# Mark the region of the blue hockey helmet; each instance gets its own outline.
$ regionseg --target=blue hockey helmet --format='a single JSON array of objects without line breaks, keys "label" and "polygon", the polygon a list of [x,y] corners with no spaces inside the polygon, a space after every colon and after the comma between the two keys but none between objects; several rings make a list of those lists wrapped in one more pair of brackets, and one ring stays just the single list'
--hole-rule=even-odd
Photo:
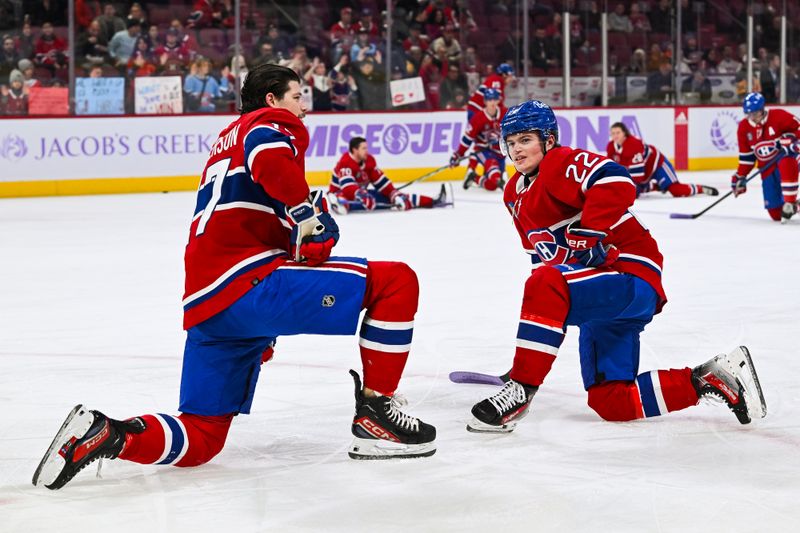
[{"label": "blue hockey helmet", "polygon": [[763,110],[765,106],[765,100],[764,96],[757,92],[751,92],[745,96],[743,103],[743,110],[745,114],[747,114]]},{"label": "blue hockey helmet", "polygon": [[492,88],[488,88],[483,90],[484,101],[493,100],[500,100],[501,96],[500,92],[496,89]]},{"label": "blue hockey helmet", "polygon": [[513,68],[510,64],[506,63],[502,63],[497,66],[496,70],[497,74],[504,75],[514,75],[515,73],[514,69]]},{"label": "blue hockey helmet", "polygon": [[506,139],[509,135],[529,131],[539,131],[544,138],[549,134],[554,136],[557,143],[558,139],[558,124],[555,115],[549,106],[537,100],[530,100],[514,106],[508,110],[501,122],[501,138],[504,144]]}]

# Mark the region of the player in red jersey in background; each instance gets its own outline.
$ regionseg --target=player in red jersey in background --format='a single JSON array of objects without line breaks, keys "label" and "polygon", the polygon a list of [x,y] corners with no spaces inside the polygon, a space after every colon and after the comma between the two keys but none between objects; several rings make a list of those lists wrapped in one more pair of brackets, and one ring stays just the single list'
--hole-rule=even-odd
[{"label": "player in red jersey in background", "polygon": [[640,139],[632,135],[625,124],[618,121],[611,126],[610,131],[611,139],[607,146],[607,157],[627,168],[636,186],[636,195],[653,191],[669,192],[673,197],[684,197],[702,194],[716,197],[719,193],[716,188],[705,185],[681,183],[679,182],[674,168],[668,159],[654,146],[645,143]]},{"label": "player in red jersey in background", "polygon": [[635,199],[635,185],[624,167],[601,155],[558,145],[558,123],[550,107],[538,101],[529,101],[509,109],[502,123],[502,142],[517,171],[505,188],[504,199],[526,252],[530,254],[534,268],[525,285],[516,342],[516,351],[509,380],[501,391],[474,405],[468,430],[479,432],[509,432],[528,411],[532,400],[553,365],[569,324],[580,327],[580,363],[589,406],[605,420],[624,421],[656,416],[696,405],[705,394],[725,401],[743,425],[766,414],[766,408],[748,350],[742,346],[727,354],[720,355],[697,367],[639,373],[639,334],[667,301],[661,281],[662,256],[652,235],[629,210]]},{"label": "player in red jersey in background", "polygon": [[765,110],[765,98],[759,93],[753,92],[746,96],[743,103],[743,110],[746,116],[739,124],[737,133],[739,148],[739,163],[736,173],[732,176],[731,181],[735,197],[747,191],[747,175],[756,164],[763,170],[761,174],[764,205],[771,218],[776,221],[788,221],[798,210],[797,198],[798,190],[798,160],[800,129],[800,119],[781,109]]},{"label": "player in red jersey in background", "polygon": [[[499,92],[500,107],[504,107],[505,88],[515,80],[515,72],[512,66],[507,63],[501,63],[496,69],[495,73],[488,76],[470,97],[467,107],[467,122],[469,122],[475,114],[479,114],[485,109],[485,94],[487,89],[493,89]],[[468,174],[475,171],[479,162],[475,152],[468,158]],[[485,168],[483,173],[486,174]]]},{"label": "player in red jersey in background", "polygon": [[397,189],[390,180],[377,165],[375,158],[368,151],[368,145],[364,137],[355,137],[350,140],[348,152],[343,154],[333,171],[328,193],[328,198],[334,211],[341,214],[360,211],[365,212],[383,209],[408,210],[418,208],[446,207],[453,204],[447,193],[448,186],[442,184],[439,196],[435,198],[422,195],[404,193]]},{"label": "player in red jersey in background", "polygon": [[184,327],[187,331],[180,391],[179,415],[149,414],[126,420],[115,420],[79,405],[68,416],[34,474],[33,483],[58,490],[81,469],[98,458],[116,458],[144,464],[167,464],[190,468],[207,462],[222,450],[234,415],[250,412],[263,354],[278,336],[301,334],[352,335],[357,329],[361,309],[367,309],[361,324],[359,342],[364,374],[364,388],[358,374],[352,371],[356,389],[356,411],[351,427],[354,439],[348,455],[357,459],[428,456],[435,452],[435,428],[400,411],[400,402],[393,398],[410,349],[419,290],[416,274],[405,263],[369,261],[359,258],[329,256],[340,235],[320,190],[311,193],[304,177],[304,159],[310,136],[300,119],[305,115],[300,89],[300,78],[289,68],[264,63],[249,72],[242,89],[242,115],[222,131],[213,146],[199,186],[185,257],[186,289],[184,300]]},{"label": "player in red jersey in background", "polygon": [[472,157],[482,165],[484,170],[483,175],[479,177],[475,170],[468,168],[463,183],[463,188],[467,189],[475,184],[491,192],[504,186],[503,174],[505,170],[505,158],[501,152],[499,143],[500,135],[500,123],[506,110],[502,107],[500,92],[494,89],[485,89],[484,94],[484,107],[480,113],[475,113],[471,118],[459,146],[450,158],[450,168],[457,166],[465,154],[470,148],[474,148]]}]

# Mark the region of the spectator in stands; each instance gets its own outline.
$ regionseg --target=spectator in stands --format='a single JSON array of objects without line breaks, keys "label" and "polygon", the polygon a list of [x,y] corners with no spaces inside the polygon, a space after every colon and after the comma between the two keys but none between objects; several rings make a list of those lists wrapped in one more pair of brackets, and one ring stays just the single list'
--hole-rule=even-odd
[{"label": "spectator in stands", "polygon": [[67,62],[67,58],[65,54],[67,50],[67,43],[61,39],[55,34],[53,25],[49,22],[45,22],[42,26],[40,36],[36,43],[35,50],[35,61],[37,65],[47,68],[53,72],[57,69],[66,67]]},{"label": "spectator in stands", "polygon": [[672,100],[674,81],[671,64],[667,61],[661,63],[658,71],[654,72],[648,76],[647,85],[647,96],[651,103],[661,104],[670,103]]},{"label": "spectator in stands", "polygon": [[380,29],[373,19],[372,12],[369,8],[364,8],[361,13],[359,22],[357,23],[356,33],[363,31],[367,32],[371,41],[377,40],[380,34]]},{"label": "spectator in stands", "polygon": [[457,92],[467,93],[467,82],[465,77],[462,73],[457,63],[451,63],[448,67],[447,75],[441,83],[440,90],[440,101],[442,108],[446,108],[446,105],[452,103],[456,100],[455,96]]},{"label": "spectator in stands", "polygon": [[324,62],[320,61],[318,57],[314,57],[310,66],[304,77],[305,82],[312,88],[313,111],[331,111],[331,85],[332,81]]},{"label": "spectator in stands", "polygon": [[139,2],[135,2],[130,6],[129,12],[127,16],[127,20],[137,20],[142,27],[147,27],[147,17],[145,12]]},{"label": "spectator in stands", "polygon": [[296,45],[290,58],[286,60],[280,61],[280,65],[285,66],[297,72],[299,77],[302,77],[309,68],[311,64],[311,61],[308,57],[306,47],[303,45]]},{"label": "spectator in stands", "polygon": [[331,109],[334,111],[345,111],[351,107],[351,97],[357,92],[357,86],[353,77],[348,74],[349,66],[349,55],[343,54],[340,58],[338,63],[332,70],[330,74],[331,80]]},{"label": "spectator in stands", "polygon": [[443,50],[449,62],[459,62],[461,57],[461,45],[455,37],[455,27],[449,23],[443,28],[441,36],[434,40],[431,44],[431,48],[437,56],[440,55],[440,50]]},{"label": "spectator in stands", "polygon": [[97,20],[93,20],[82,34],[78,38],[76,46],[77,58],[83,68],[89,68],[93,65],[97,65],[106,63],[110,60],[108,45],[102,35],[100,22]]},{"label": "spectator in stands", "polygon": [[699,65],[699,68],[703,70],[707,74],[714,74],[718,73],[718,65],[720,61],[720,58],[716,47],[712,47],[705,52]]},{"label": "spectator in stands", "polygon": [[441,85],[442,79],[441,70],[438,68],[431,68],[423,77],[426,96],[427,109],[441,109]]},{"label": "spectator in stands", "polygon": [[459,89],[453,94],[452,99],[444,102],[444,109],[449,110],[466,110],[467,106],[467,97],[466,92]]},{"label": "spectator in stands", "polygon": [[19,26],[15,11],[15,7],[11,0],[0,0],[0,30],[8,30],[17,29]]},{"label": "spectator in stands", "polygon": [[423,52],[419,46],[413,45],[408,51],[406,55],[406,73],[408,77],[414,77],[418,75],[424,56]]},{"label": "spectator in stands", "polygon": [[11,71],[16,69],[18,63],[21,58],[16,48],[15,40],[9,35],[4,35],[2,39],[2,52],[0,55],[0,79],[5,79],[11,72]]},{"label": "spectator in stands", "polygon": [[423,52],[427,51],[430,45],[430,42],[427,36],[422,34],[422,26],[418,23],[414,22],[409,27],[409,36],[402,42],[404,50],[408,52],[412,46],[418,46]]},{"label": "spectator in stands", "polygon": [[651,28],[654,33],[671,35],[672,31],[672,11],[671,0],[659,0],[658,4],[652,8],[648,16]]},{"label": "spectator in stands", "polygon": [[186,110],[190,112],[213,112],[217,109],[213,99],[221,98],[223,90],[228,91],[227,78],[223,78],[221,84],[210,74],[211,65],[209,60],[201,57],[192,64],[190,74],[185,78],[183,90],[185,94]]},{"label": "spectator in stands", "polygon": [[170,28],[177,30],[179,37],[179,42],[189,51],[191,60],[194,60],[194,57],[199,49],[199,46],[195,37],[190,33],[185,32],[183,25],[181,20],[176,18],[170,22]]},{"label": "spectator in stands", "polygon": [[127,63],[134,51],[137,39],[141,32],[141,26],[138,20],[132,19],[128,19],[126,24],[128,29],[117,32],[109,43],[109,53],[117,66],[126,66]]},{"label": "spectator in stands", "polygon": [[780,57],[776,54],[768,54],[765,65],[761,68],[759,77],[761,84],[761,93],[764,97],[766,103],[777,103],[778,89],[780,85]]},{"label": "spectator in stands", "polygon": [[229,28],[233,27],[235,22],[232,3],[229,1],[224,2],[219,0],[195,0],[191,13],[187,22],[187,27],[200,29],[205,28]]},{"label": "spectator in stands", "polygon": [[647,70],[651,72],[658,70],[661,64],[665,59],[664,55],[659,44],[657,43],[651,43],[650,50],[648,55],[647,66]]},{"label": "spectator in stands", "polygon": [[753,62],[753,75],[750,90],[747,86],[747,57],[746,54],[743,58],[743,62],[739,70],[735,76],[736,90],[737,100],[742,100],[747,93],[752,92],[762,92],[760,81],[757,75],[758,71],[755,59]]},{"label": "spectator in stands", "polygon": [[734,58],[732,45],[725,45],[723,48],[721,61],[717,64],[717,71],[721,74],[734,74],[739,70],[741,63]]},{"label": "spectator in stands", "polygon": [[67,26],[67,1],[63,0],[34,0],[23,3],[23,7],[28,17],[29,22],[35,26],[42,26],[48,22],[56,26]]},{"label": "spectator in stands", "polygon": [[635,2],[631,4],[629,19],[631,23],[633,31],[646,32],[651,31],[651,26],[648,17],[643,13],[641,11],[639,4]]},{"label": "spectator in stands", "polygon": [[555,43],[560,43],[562,39],[562,31],[563,21],[561,13],[555,12],[552,16],[550,23],[545,27],[545,32],[546,36],[552,39]]},{"label": "spectator in stands", "polygon": [[127,75],[129,78],[138,77],[146,77],[155,75],[157,69],[156,60],[150,42],[149,37],[143,35],[137,38],[134,51],[131,55],[127,64]]},{"label": "spectator in stands", "polygon": [[521,61],[523,56],[523,45],[522,32],[515,28],[507,34],[505,39],[499,49],[499,60],[508,63],[516,68],[519,68],[519,61]]},{"label": "spectator in stands", "polygon": [[375,43],[370,42],[370,39],[368,31],[364,29],[359,29],[355,43],[351,46],[350,53],[350,58],[352,63],[362,61],[367,57],[372,57],[379,52]]},{"label": "spectator in stands", "polygon": [[544,28],[536,28],[534,32],[534,37],[530,41],[530,57],[533,67],[545,70],[558,66],[557,56],[558,53],[553,42],[546,37]]},{"label": "spectator in stands", "polygon": [[448,23],[455,26],[458,24],[453,9],[445,5],[444,0],[433,0],[416,16],[415,21],[423,25],[426,34],[432,38],[437,38],[442,28]]},{"label": "spectator in stands", "polygon": [[157,25],[153,24],[154,25],[150,25],[147,31],[147,36],[153,50],[161,46],[163,42]]},{"label": "spectator in stands", "polygon": [[21,34],[17,38],[17,48],[19,55],[23,58],[31,59],[34,57],[35,45],[35,41],[30,23],[23,23]]},{"label": "spectator in stands", "polygon": [[684,95],[684,98],[691,99],[695,95],[699,99],[699,103],[705,104],[710,102],[712,94],[712,90],[710,81],[706,76],[704,71],[698,68],[692,75],[684,80],[681,85],[681,91]]},{"label": "spectator in stands", "polygon": [[164,45],[156,48],[155,52],[155,56],[162,71],[166,71],[171,73],[184,72],[191,59],[191,55],[185,44],[180,41],[180,36],[178,30],[174,28],[169,28],[166,33],[166,41]]},{"label": "spectator in stands", "polygon": [[617,3],[613,12],[608,15],[608,27],[609,31],[614,31],[627,33],[631,33],[633,30],[633,26],[630,19],[625,12],[625,5],[622,3]]},{"label": "spectator in stands", "polygon": [[636,48],[631,56],[630,61],[627,72],[631,74],[644,74],[647,72],[646,59],[646,55],[644,50],[640,48]]},{"label": "spectator in stands", "polygon": [[13,69],[9,75],[9,86],[4,85],[0,86],[0,114],[5,115],[28,115],[28,99],[27,92],[24,87],[24,76],[19,70]]},{"label": "spectator in stands", "polygon": [[352,7],[343,7],[340,11],[340,19],[330,28],[329,32],[331,41],[332,53],[332,59],[335,63],[338,62],[341,55],[348,52],[355,38],[356,28],[352,21]]},{"label": "spectator in stands", "polygon": [[79,28],[87,28],[96,17],[100,15],[102,9],[98,0],[75,0],[75,22]]},{"label": "spectator in stands", "polygon": [[[468,46],[464,52],[463,61],[464,68],[465,72],[481,72],[483,69],[483,65],[477,55],[476,49],[472,46]],[[521,56],[521,50],[520,52],[520,58]]]},{"label": "spectator in stands", "polygon": [[21,59],[18,64],[18,68],[23,73],[24,79],[24,87],[27,95],[31,88],[42,85],[40,81],[34,77],[35,70],[34,69],[34,63],[29,59]]},{"label": "spectator in stands", "polygon": [[253,64],[258,65],[265,63],[279,64],[279,60],[277,56],[273,53],[273,47],[271,43],[266,42],[260,45],[260,52],[258,56],[254,59]]},{"label": "spectator in stands", "polygon": [[[456,0],[454,10],[453,8],[456,29],[462,29],[466,32],[473,32],[478,30],[478,26],[470,9],[469,8],[469,0]],[[497,10],[498,6],[496,5],[492,7]]]},{"label": "spectator in stands", "polygon": [[787,81],[786,85],[787,91],[787,102],[795,103],[800,102],[800,68],[796,67],[787,68]]},{"label": "spectator in stands", "polygon": [[353,77],[357,87],[356,97],[354,102],[358,110],[385,110],[386,98],[385,77],[382,69],[377,68],[376,58],[368,57],[358,63],[355,71]]},{"label": "spectator in stands", "polygon": [[96,19],[99,23],[101,28],[101,35],[103,40],[109,43],[115,34],[126,29],[126,24],[124,20],[116,15],[116,9],[113,3],[110,2],[103,5],[103,13]]},{"label": "spectator in stands", "polygon": [[270,43],[273,48],[273,53],[277,56],[279,60],[283,60],[289,58],[292,48],[293,50],[291,39],[286,35],[281,33],[275,24],[268,26],[267,35],[260,38],[258,42],[258,46],[264,43]]}]

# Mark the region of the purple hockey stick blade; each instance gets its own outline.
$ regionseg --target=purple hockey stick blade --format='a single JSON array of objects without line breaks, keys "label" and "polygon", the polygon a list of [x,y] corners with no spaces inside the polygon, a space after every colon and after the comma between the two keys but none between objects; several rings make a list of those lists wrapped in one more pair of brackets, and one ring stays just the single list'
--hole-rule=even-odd
[{"label": "purple hockey stick blade", "polygon": [[697,216],[690,214],[676,213],[672,213],[668,216],[672,219],[693,219]]},{"label": "purple hockey stick blade", "polygon": [[449,378],[453,383],[468,384],[482,384],[502,386],[508,381],[508,374],[501,376],[497,376],[476,372],[456,371],[449,374]]}]

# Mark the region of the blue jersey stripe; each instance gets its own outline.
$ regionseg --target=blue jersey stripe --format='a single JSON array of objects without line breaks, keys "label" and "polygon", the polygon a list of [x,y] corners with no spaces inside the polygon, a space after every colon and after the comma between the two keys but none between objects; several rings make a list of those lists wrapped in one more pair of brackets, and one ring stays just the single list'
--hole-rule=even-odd
[{"label": "blue jersey stripe", "polygon": [[621,176],[631,177],[629,171],[624,167],[613,161],[608,161],[601,167],[596,170],[593,175],[589,178],[586,187],[586,191],[590,188],[599,180],[606,177]]},{"label": "blue jersey stripe", "polygon": [[565,335],[559,332],[555,332],[551,330],[534,325],[520,322],[518,327],[517,338],[549,345],[558,348],[561,344]]},{"label": "blue jersey stripe", "polygon": [[646,417],[658,416],[661,414],[657,403],[650,373],[648,372],[639,375],[636,379],[640,393],[644,413]]},{"label": "blue jersey stripe", "polygon": [[171,464],[177,457],[183,448],[184,442],[184,437],[178,422],[171,416],[159,413],[159,416],[166,421],[167,425],[170,429],[171,435],[165,435],[165,440],[171,442],[169,451],[165,459],[156,464]]},{"label": "blue jersey stripe", "polygon": [[413,334],[413,329],[401,330],[390,330],[379,328],[362,322],[360,333],[360,337],[366,340],[386,345],[394,345],[403,346],[411,343]]}]

